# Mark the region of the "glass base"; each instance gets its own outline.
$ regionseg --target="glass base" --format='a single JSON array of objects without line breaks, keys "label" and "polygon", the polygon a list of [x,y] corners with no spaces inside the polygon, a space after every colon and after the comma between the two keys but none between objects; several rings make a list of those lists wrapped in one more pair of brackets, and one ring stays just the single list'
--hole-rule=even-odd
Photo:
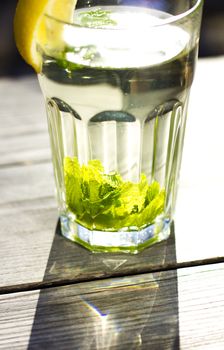
[{"label": "glass base", "polygon": [[114,232],[104,231],[90,230],[75,222],[72,217],[61,215],[60,218],[62,235],[68,239],[81,245],[93,252],[121,252],[135,254],[152,245],[168,238],[170,234],[170,220],[162,218],[155,223],[139,231],[134,230],[132,231],[128,231],[122,230]]}]

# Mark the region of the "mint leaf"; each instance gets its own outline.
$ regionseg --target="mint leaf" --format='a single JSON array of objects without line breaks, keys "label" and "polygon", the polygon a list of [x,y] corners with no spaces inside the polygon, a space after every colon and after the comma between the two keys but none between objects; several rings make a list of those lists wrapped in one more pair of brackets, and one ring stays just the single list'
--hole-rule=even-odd
[{"label": "mint leaf", "polygon": [[77,158],[73,158],[66,157],[64,160],[64,166],[66,197],[66,202],[69,209],[76,214],[78,222],[91,229],[106,230],[111,231],[131,227],[137,230],[154,222],[157,216],[161,214],[164,210],[165,196],[165,191],[160,189],[159,183],[155,181],[149,185],[145,174],[141,175],[140,182],[136,184],[129,181],[123,181],[121,176],[117,172],[105,174],[102,163],[98,160],[90,160],[87,165],[80,166]]},{"label": "mint leaf", "polygon": [[111,11],[106,10],[102,10],[101,8],[98,9],[92,11],[84,12],[83,12],[79,14],[80,19],[80,23],[82,26],[95,28],[99,28],[110,25],[114,25],[113,26],[117,24],[118,23],[110,18]]},{"label": "mint leaf", "polygon": [[[116,200],[120,191],[118,187],[121,181],[121,179],[119,175],[115,173],[110,175],[104,175],[104,169],[100,161],[96,160],[92,160],[88,162],[88,165],[79,166],[77,158],[71,159],[67,157],[64,161],[65,182],[66,192],[66,199],[68,207],[80,217],[87,213],[93,218],[109,208]],[[75,196],[77,192],[77,196]]]},{"label": "mint leaf", "polygon": [[154,181],[148,188],[146,198],[146,203],[144,204],[148,205],[159,193],[160,191],[160,186],[158,182]]},{"label": "mint leaf", "polygon": [[84,208],[82,203],[83,197],[82,191],[81,188],[81,173],[79,164],[77,159],[75,157],[73,160],[68,157],[64,158],[64,169],[65,177],[66,201],[69,208],[78,215],[82,215],[84,211]]},{"label": "mint leaf", "polygon": [[130,227],[133,229],[140,229],[154,223],[157,216],[163,213],[164,209],[164,197],[159,195],[159,197],[153,201],[140,213],[134,213],[122,221],[123,228],[124,227]]},{"label": "mint leaf", "polygon": [[65,56],[61,58],[57,58],[56,60],[56,64],[57,62],[58,66],[68,71],[73,71],[78,69],[82,69],[83,67],[82,65],[78,64],[75,63],[67,60],[67,58],[65,58]]},{"label": "mint leaf", "polygon": [[131,214],[135,213],[139,213],[144,208],[145,198],[147,192],[148,186],[147,180],[145,175],[141,175],[141,180],[139,184],[137,184],[130,182],[124,182],[121,186],[120,194],[119,198],[118,205],[113,208],[113,210],[114,216],[118,216],[119,218],[123,218]]},{"label": "mint leaf", "polygon": [[148,223],[153,223],[158,215],[162,214],[163,210],[164,212],[165,196],[165,191],[163,190],[158,193],[146,207],[142,212],[138,219],[138,226],[142,226]]}]

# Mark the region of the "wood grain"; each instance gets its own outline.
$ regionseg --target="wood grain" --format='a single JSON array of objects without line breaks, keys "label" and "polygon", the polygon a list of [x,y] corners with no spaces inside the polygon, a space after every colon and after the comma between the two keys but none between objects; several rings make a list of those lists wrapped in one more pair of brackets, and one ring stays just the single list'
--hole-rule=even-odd
[{"label": "wood grain", "polygon": [[[0,287],[0,293],[12,291],[37,288],[46,285],[71,283],[79,281],[85,281],[113,276],[121,276],[127,274],[133,274],[166,268],[171,265],[176,267],[175,249],[174,236],[172,235],[168,241],[162,242],[136,256],[120,254],[93,254],[80,246],[68,241],[61,237],[58,231],[54,233],[56,221],[56,214],[54,209],[47,207],[52,205],[51,201],[47,199],[42,202],[41,209],[38,202],[32,201],[32,209],[20,210],[12,210],[14,215],[11,224],[13,228],[8,235],[1,235],[0,260],[3,267],[1,272]],[[8,217],[6,215],[3,227],[7,226]],[[20,223],[23,228],[19,227]]]},{"label": "wood grain", "polygon": [[44,102],[36,77],[32,75],[32,77],[17,79],[0,79],[0,93],[1,99],[0,122],[0,167],[15,164],[24,165],[44,161],[50,161],[50,157],[49,142],[45,112]]},{"label": "wood grain", "polygon": [[53,177],[51,164],[33,164],[24,166],[13,166],[0,169],[0,185],[1,189],[0,206],[1,225],[0,230],[0,262],[2,267],[0,281],[0,294],[8,291],[33,288],[37,288],[54,283],[63,284],[73,282],[120,275],[141,273],[176,265],[176,259],[174,235],[167,241],[146,250],[137,256],[133,256],[121,254],[93,254],[81,247],[62,238],[60,234],[60,228],[57,224],[58,218],[55,199],[53,195]]},{"label": "wood grain", "polygon": [[179,320],[180,340],[181,350],[197,349],[216,350],[222,350],[224,347],[224,264],[214,264],[207,266],[183,269],[178,269]]},{"label": "wood grain", "polygon": [[182,269],[178,271],[178,279],[176,271],[169,271],[122,278],[110,279],[57,288],[52,288],[44,290],[4,295],[0,296],[0,349],[26,349],[29,343],[29,349],[72,349],[76,350],[121,349],[146,349],[224,349],[224,264],[216,264],[201,267]]},{"label": "wood grain", "polygon": [[[21,206],[24,202],[24,206],[28,206],[30,201],[38,199],[40,200],[47,197],[54,197],[54,193],[53,172],[52,166],[49,162],[49,164],[37,164],[26,166],[27,167],[16,166],[0,169],[0,186],[1,190],[0,203],[0,208],[4,209],[10,208],[10,203],[15,207],[16,205]],[[55,202],[55,208],[56,206],[56,200]]]}]

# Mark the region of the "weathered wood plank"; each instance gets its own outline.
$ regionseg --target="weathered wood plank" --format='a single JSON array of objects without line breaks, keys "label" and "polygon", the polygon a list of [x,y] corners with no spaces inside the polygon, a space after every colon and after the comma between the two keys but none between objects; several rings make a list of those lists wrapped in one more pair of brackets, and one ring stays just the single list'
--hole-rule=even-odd
[{"label": "weathered wood plank", "polygon": [[[92,280],[112,276],[119,276],[140,273],[176,265],[174,236],[172,235],[169,240],[146,250],[137,256],[133,256],[121,254],[93,254],[81,247],[66,240],[60,236],[59,229],[59,225],[55,233],[57,217],[53,202],[49,197],[40,201],[38,200],[30,202],[31,208],[25,208],[17,206],[5,212],[1,225],[0,246],[0,261],[2,266],[0,282],[0,293],[7,291],[17,290],[37,287],[52,284],[63,284],[78,281]],[[6,231],[10,220],[10,232]],[[3,231],[7,233],[3,236]]]},{"label": "weathered wood plank", "polygon": [[215,264],[207,266],[183,269],[178,270],[178,282],[179,316],[180,344],[181,350],[198,349],[218,349],[224,349],[224,264]]},{"label": "weathered wood plank", "polygon": [[0,115],[1,125],[0,132],[3,136],[5,133],[22,132],[30,127],[33,131],[42,129],[43,131],[47,128],[40,128],[45,117],[44,104],[43,100],[36,76],[32,76],[23,78],[15,79],[0,79],[0,86],[1,106]]},{"label": "weathered wood plank", "polygon": [[54,234],[54,228],[57,215],[54,205],[55,205],[51,198],[45,198],[26,202],[26,206],[20,206],[19,204],[15,206],[10,204],[8,210],[4,210],[0,209],[1,220],[0,249],[0,263],[1,267],[0,280],[0,287],[11,285],[17,285],[42,282],[43,278]]},{"label": "weathered wood plank", "polygon": [[171,265],[176,266],[175,244],[173,235],[168,241],[146,250],[138,256],[131,256],[120,254],[93,254],[79,246],[68,241],[60,236],[60,230],[57,226],[57,219],[56,201],[53,196],[53,177],[51,164],[35,164],[24,167],[19,166],[0,169],[0,185],[1,189],[0,206],[1,225],[0,230],[0,264],[4,267],[1,271],[0,284],[0,292],[30,288],[36,288],[40,285],[45,285],[51,283],[66,283],[76,281],[120,275],[141,273],[159,269]]},{"label": "weathered wood plank", "polygon": [[116,275],[135,274],[149,271],[176,264],[175,246],[174,237],[167,241],[145,251],[137,256],[129,256],[121,254],[93,254],[79,246],[61,238],[59,224],[56,231],[57,221],[56,201],[53,195],[53,177],[51,164],[35,164],[24,167],[19,166],[0,169],[0,185],[1,189],[0,206],[1,225],[0,230],[0,264],[4,267],[1,271],[0,284],[0,292],[7,290],[16,290],[20,288],[31,288],[52,283],[64,283],[73,281],[88,280]]},{"label": "weathered wood plank", "polygon": [[11,79],[0,79],[0,93],[1,99],[0,122],[0,167],[12,164],[18,164],[25,165],[35,162],[50,161],[49,139],[47,129],[47,123],[45,114],[44,101],[36,77],[33,76],[28,78],[9,80]]},{"label": "weathered wood plank", "polygon": [[28,133],[25,135],[18,135],[18,133],[15,135],[4,135],[4,137],[7,137],[7,142],[3,142],[3,138],[0,143],[1,146],[0,151],[0,168],[9,166],[22,165],[24,166],[35,163],[48,162],[50,163],[51,157],[49,146],[49,139],[48,134],[41,131],[40,133]]},{"label": "weathered wood plank", "polygon": [[[38,199],[41,200],[42,198],[51,197],[53,198],[54,194],[53,169],[50,163],[40,164],[27,165],[26,167],[16,166],[9,167],[0,169],[0,186],[1,190],[0,203],[0,209],[3,210],[9,208],[11,203],[13,207],[23,205],[26,207],[28,206],[30,201]],[[55,202],[55,208],[56,206],[56,200]]]},{"label": "weathered wood plank", "polygon": [[199,267],[178,270],[178,279],[176,271],[169,271],[122,278],[104,280],[36,291],[4,295],[0,296],[0,349],[35,349],[89,349],[93,350],[104,349],[146,349],[222,349],[224,345],[224,263]]},{"label": "weathered wood plank", "polygon": [[[10,290],[21,290],[52,284],[63,284],[75,281],[81,281],[107,277],[141,273],[175,267],[182,263],[189,266],[196,263],[205,264],[209,259],[216,260],[216,251],[220,251],[220,244],[222,237],[218,240],[209,242],[210,231],[204,230],[196,234],[204,240],[203,245],[197,244],[198,256],[205,251],[202,261],[196,255],[191,259],[192,249],[186,252],[185,245],[180,243],[187,238],[181,236],[186,224],[184,220],[176,233],[179,244],[178,248],[179,260],[176,260],[175,241],[173,236],[167,241],[150,248],[135,256],[120,254],[93,254],[79,246],[72,243],[61,237],[59,226],[56,231],[58,217],[56,207],[56,201],[53,196],[53,177],[51,164],[36,164],[23,167],[18,166],[0,169],[0,184],[1,188],[0,207],[1,224],[0,229],[0,264],[4,267],[1,271],[0,284],[0,293]],[[189,208],[188,212],[190,216],[195,214]],[[185,258],[181,261],[181,251]],[[194,246],[194,239],[190,242]],[[208,245],[204,243],[207,239]]]}]

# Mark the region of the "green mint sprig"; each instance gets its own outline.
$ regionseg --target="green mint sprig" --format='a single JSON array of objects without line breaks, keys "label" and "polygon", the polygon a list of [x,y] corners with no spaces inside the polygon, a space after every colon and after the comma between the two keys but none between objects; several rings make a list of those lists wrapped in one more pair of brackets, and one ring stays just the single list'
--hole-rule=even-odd
[{"label": "green mint sprig", "polygon": [[105,174],[102,164],[99,160],[90,160],[87,165],[80,165],[77,158],[66,157],[64,160],[65,186],[66,192],[66,201],[68,208],[77,216],[77,222],[90,229],[114,231],[124,228],[140,229],[154,222],[157,216],[161,214],[164,210],[165,196],[165,191],[160,189],[159,183],[154,181],[149,185],[146,177],[143,173],[138,184],[127,181],[123,181],[122,177],[117,173]]},{"label": "green mint sprig", "polygon": [[103,10],[100,8],[98,8],[98,9],[90,11],[85,12],[81,12],[79,15],[80,19],[80,24],[83,26],[93,28],[101,28],[105,26],[113,25],[113,26],[117,24],[117,22],[116,21],[111,19],[110,17],[111,11],[107,10]]}]

